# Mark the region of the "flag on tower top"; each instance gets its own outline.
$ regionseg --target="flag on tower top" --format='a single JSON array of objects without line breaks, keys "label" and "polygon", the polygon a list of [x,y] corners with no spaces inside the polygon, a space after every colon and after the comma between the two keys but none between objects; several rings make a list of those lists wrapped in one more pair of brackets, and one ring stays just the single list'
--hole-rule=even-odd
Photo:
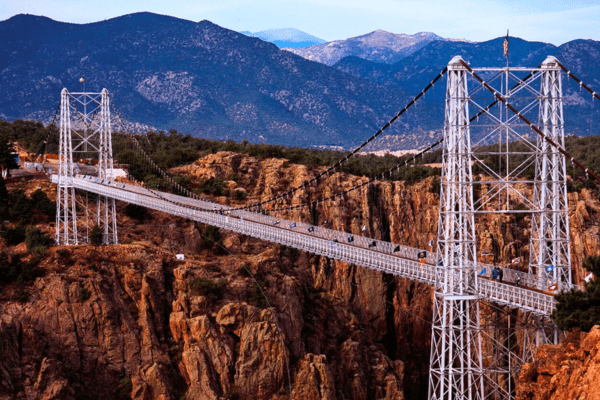
[{"label": "flag on tower top", "polygon": [[504,42],[503,43],[503,55],[506,56],[508,55],[509,47],[509,43],[508,38],[509,40],[509,34],[507,29],[507,34]]}]

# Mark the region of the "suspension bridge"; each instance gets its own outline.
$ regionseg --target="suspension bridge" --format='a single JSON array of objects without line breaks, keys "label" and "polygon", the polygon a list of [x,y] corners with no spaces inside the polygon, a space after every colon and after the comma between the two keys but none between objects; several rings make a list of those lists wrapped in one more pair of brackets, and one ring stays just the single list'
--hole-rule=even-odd
[{"label": "suspension bridge", "polygon": [[[115,201],[123,201],[345,262],[433,285],[434,289],[434,313],[432,323],[429,399],[509,399],[514,397],[518,371],[540,343],[556,343],[561,336],[548,318],[555,307],[554,293],[577,287],[572,280],[568,211],[566,165],[569,160],[598,182],[599,178],[565,151],[562,90],[564,76],[573,80],[592,95],[592,101],[600,97],[552,56],[536,67],[473,68],[457,55],[434,79],[379,131],[336,163],[300,185],[261,201],[239,207],[230,207],[201,198],[178,184],[146,154],[133,131],[119,115],[106,89],[99,93],[70,93],[65,89],[61,92],[59,166],[51,181],[57,185],[56,243],[67,245],[89,242],[90,226],[100,226],[105,244],[118,244]],[[318,188],[327,176],[338,171],[419,101],[445,75],[445,119],[442,137],[412,159],[443,144],[439,219],[435,253],[307,223],[294,216],[294,211],[316,208],[325,202],[346,197],[353,191],[362,190],[380,177],[372,177],[349,189],[305,202],[300,200],[308,187]],[[505,268],[502,283],[489,278],[494,266],[479,262],[476,243],[475,217],[482,214],[524,214],[531,214],[531,231],[529,268],[527,272]],[[160,176],[170,182],[174,194],[115,178],[111,135],[114,126],[119,126],[140,158]],[[78,153],[95,154],[98,160],[95,174],[82,174],[73,155]],[[505,314],[493,324],[482,321],[482,309],[491,304]],[[409,165],[399,165],[382,174],[384,176]],[[95,195],[90,203],[87,193]],[[523,187],[531,187],[529,196]]]}]

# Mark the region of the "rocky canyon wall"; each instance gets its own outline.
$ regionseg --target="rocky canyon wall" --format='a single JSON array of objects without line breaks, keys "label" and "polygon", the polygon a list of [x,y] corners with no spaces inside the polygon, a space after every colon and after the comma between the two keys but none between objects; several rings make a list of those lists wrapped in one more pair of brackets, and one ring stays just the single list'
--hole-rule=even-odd
[{"label": "rocky canyon wall", "polygon": [[[225,251],[207,240],[205,226],[156,212],[141,223],[125,216],[119,204],[119,246],[77,246],[66,249],[50,247],[40,265],[46,273],[27,288],[28,298],[18,297],[22,287],[15,285],[0,286],[0,395],[0,399],[105,399],[109,398],[158,399],[426,399],[433,294],[430,286],[221,230],[219,236]],[[431,178],[412,185],[391,181],[379,182],[311,210],[282,212],[281,216],[328,222],[328,227],[427,249],[429,241],[436,239],[439,195],[430,191]],[[173,170],[197,182],[211,177],[224,179],[230,190],[248,193],[243,201],[229,195],[215,200],[232,205],[248,204],[299,185],[318,170],[279,159],[258,160],[248,156],[225,152],[206,156],[193,164]],[[495,216],[478,221],[478,245],[503,264],[528,251],[527,221]],[[597,251],[597,215],[600,205],[589,191],[569,194],[574,263]],[[285,200],[283,206],[309,202],[352,187],[365,179],[338,172],[329,176],[318,188],[310,187]],[[24,245],[10,246],[0,240],[0,249],[10,254],[24,252]],[[186,261],[175,261],[176,253],[185,253]]]}]

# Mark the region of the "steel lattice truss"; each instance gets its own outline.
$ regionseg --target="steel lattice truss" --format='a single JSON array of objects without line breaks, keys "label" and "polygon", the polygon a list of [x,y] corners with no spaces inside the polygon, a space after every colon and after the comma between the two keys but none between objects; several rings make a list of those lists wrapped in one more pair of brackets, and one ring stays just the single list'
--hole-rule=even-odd
[{"label": "steel lattice truss", "polygon": [[530,313],[525,313],[517,309],[505,306],[501,306],[487,301],[480,302],[482,314],[480,327],[482,340],[482,366],[484,373],[484,391],[486,399],[513,399],[522,365],[532,360],[536,349],[539,345],[558,342],[558,332],[555,325],[546,317]]},{"label": "steel lattice truss", "polygon": [[[459,57],[455,57],[448,66],[441,190],[431,355],[429,399],[506,399],[513,398],[516,374],[531,355],[527,343],[516,347],[517,324],[514,318],[497,319],[491,326],[481,323],[480,308],[485,306],[475,294],[479,292],[477,257],[475,231],[475,215],[531,213],[530,274],[537,276],[536,286],[539,290],[572,288],[565,156],[530,129],[522,117],[536,121],[546,136],[564,148],[561,75],[560,68],[554,57],[548,57],[539,69],[501,68],[472,69]],[[536,328],[538,340],[549,330],[540,322]],[[503,324],[513,325],[503,336],[498,334]],[[469,122],[470,112],[478,117],[473,123]],[[524,340],[528,338],[527,329],[519,336]],[[498,102],[501,96],[506,102]],[[549,334],[556,340],[557,334]]]},{"label": "steel lattice truss", "polygon": [[70,180],[79,170],[77,162],[97,163],[97,174],[100,179],[108,182],[114,179],[111,129],[110,102],[107,89],[103,89],[101,93],[70,93],[64,88],[61,93],[59,155],[59,179],[57,191],[56,243],[68,245],[89,242],[89,235],[92,228],[98,226],[102,233],[102,242],[106,244],[118,243],[117,232],[115,199],[104,196],[95,196],[90,200],[88,193],[78,193],[73,186],[69,184]]},{"label": "steel lattice truss", "polygon": [[429,398],[433,400],[452,399],[483,399],[483,375],[482,370],[479,302],[476,294],[476,262],[474,204],[473,198],[472,175],[469,114],[468,74],[455,57],[448,66],[444,136],[445,147],[443,155],[437,249],[438,258],[434,291],[434,309],[431,348]]},{"label": "steel lattice truss", "polygon": [[[571,266],[567,190],[566,160],[564,155],[542,138],[538,136],[537,149],[534,200],[535,211],[532,220],[531,256],[530,261],[530,273],[539,275],[542,282],[556,282],[559,289],[569,289],[571,281]],[[561,73],[560,69],[556,63],[544,62],[541,86],[540,117],[539,125],[546,136],[553,140],[564,148],[564,126],[563,119]]]}]

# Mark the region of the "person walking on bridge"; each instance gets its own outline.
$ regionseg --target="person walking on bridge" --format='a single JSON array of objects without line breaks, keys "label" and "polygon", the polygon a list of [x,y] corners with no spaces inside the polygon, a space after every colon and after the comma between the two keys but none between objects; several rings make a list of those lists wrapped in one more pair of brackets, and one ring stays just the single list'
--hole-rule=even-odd
[{"label": "person walking on bridge", "polygon": [[492,280],[496,281],[497,280],[499,275],[499,271],[497,267],[495,265],[492,271]]}]

